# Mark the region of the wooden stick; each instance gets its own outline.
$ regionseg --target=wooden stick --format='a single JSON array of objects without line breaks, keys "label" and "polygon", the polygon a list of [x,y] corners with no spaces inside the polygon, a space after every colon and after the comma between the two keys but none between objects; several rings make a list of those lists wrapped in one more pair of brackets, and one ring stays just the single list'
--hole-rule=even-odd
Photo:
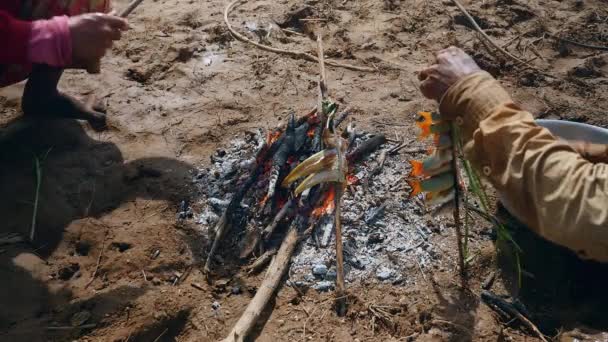
[{"label": "wooden stick", "polygon": [[336,307],[338,316],[344,316],[346,313],[346,290],[344,278],[344,269],[343,244],[342,240],[341,215],[341,201],[343,193],[343,188],[341,183],[335,183],[334,187],[335,195],[334,199],[335,203],[335,224],[336,262]]},{"label": "wooden stick", "polygon": [[350,163],[355,163],[359,161],[376,150],[383,144],[387,141],[385,135],[376,135],[362,143],[354,150],[347,154],[347,158]]},{"label": "wooden stick", "polygon": [[546,31],[546,34],[551,37],[557,40],[559,40],[565,43],[576,46],[591,49],[599,50],[604,51],[608,51],[608,46],[603,46],[593,45],[582,43],[576,41],[561,37],[557,35],[550,32]]},{"label": "wooden stick", "polygon": [[206,260],[204,267],[204,274],[208,275],[211,271],[211,267],[212,259],[219,245],[219,243],[223,237],[227,229],[228,223],[228,219],[227,214],[229,206],[224,212],[215,227],[215,234],[213,243]]},{"label": "wooden stick", "polygon": [[263,236],[264,240],[268,240],[278,225],[283,219],[289,211],[292,206],[295,202],[293,198],[290,198],[283,206],[277,214],[271,223],[265,228],[263,232]]},{"label": "wooden stick", "polygon": [[267,159],[275,153],[277,148],[283,143],[284,135],[269,146],[264,146],[258,153],[256,157],[257,163],[254,170],[247,181],[239,187],[238,191],[233,196],[228,206],[225,210],[222,216],[215,227],[215,235],[210,252],[207,257],[203,271],[206,276],[208,281],[210,280],[209,276],[211,268],[212,259],[219,245],[222,238],[230,227],[230,216],[239,205],[242,199],[257,180],[258,177],[262,170]]},{"label": "wooden stick", "polygon": [[477,23],[473,17],[469,13],[463,5],[457,0],[451,0],[458,8],[467,19],[476,31],[493,47],[500,52],[505,56],[520,64],[525,65],[531,68],[536,69],[535,67],[523,60],[513,55],[500,46],[489,37]]},{"label": "wooden stick", "polygon": [[290,260],[298,241],[298,224],[292,224],[287,234],[282,243],[280,248],[263,281],[255,295],[227,337],[222,341],[227,342],[238,342],[245,341],[268,303],[276,291],[284,274],[288,267]]},{"label": "wooden stick", "polygon": [[96,266],[93,273],[91,278],[87,283],[84,288],[86,289],[95,279],[98,271],[105,248],[105,244],[108,236],[109,234],[108,230],[106,228],[106,232],[102,243],[102,247],[99,255],[97,261]]},{"label": "wooden stick", "polygon": [[[303,59],[314,62],[319,62],[318,58],[308,53],[299,51],[293,51],[282,49],[272,47],[257,43],[251,40],[245,36],[237,32],[230,23],[228,18],[231,11],[236,5],[245,0],[234,0],[226,6],[224,10],[224,22],[231,34],[238,40],[245,42],[265,51],[286,55],[296,58]],[[347,64],[334,61],[326,60],[325,64],[335,67],[339,67],[355,71],[372,72],[376,72],[377,68],[364,67]]]},{"label": "wooden stick", "polygon": [[[337,182],[333,184],[335,193],[334,200],[335,204],[334,223],[336,238],[336,266],[337,270],[336,287],[336,308],[338,316],[344,316],[346,313],[346,305],[343,260],[343,249],[341,223],[341,201],[343,190],[343,183]],[[328,96],[327,78],[326,78],[324,54],[323,43],[320,33],[317,38],[318,48],[318,56],[320,69],[319,92],[319,107],[322,114],[321,123],[326,130],[325,123],[328,114],[324,112],[323,103],[327,100]],[[342,154],[341,138],[336,134],[338,146],[336,145],[338,165],[342,166],[344,157]],[[340,167],[340,171],[345,175],[347,172]],[[331,127],[331,131],[335,131],[335,127]]]},{"label": "wooden stick", "polygon": [[457,136],[454,127],[451,128],[451,135],[453,144],[452,149],[452,169],[454,181],[454,205],[453,214],[456,231],[457,244],[458,252],[460,273],[462,286],[466,288],[466,274],[464,253],[462,237],[460,214],[460,189],[458,173]]},{"label": "wooden stick", "polygon": [[544,342],[547,342],[547,340],[534,323],[533,323],[520,312],[514,306],[488,291],[484,290],[481,294],[481,298],[485,303],[491,307],[494,306],[518,319]]},{"label": "wooden stick", "polygon": [[129,3],[125,9],[119,14],[120,17],[125,18],[129,16],[133,11],[134,9],[140,5],[143,1],[144,0],[133,0],[133,1]]},{"label": "wooden stick", "polygon": [[318,98],[318,115],[320,123],[315,131],[315,135],[313,141],[313,145],[314,149],[319,151],[324,148],[323,143],[323,133],[326,127],[327,119],[327,113],[324,112],[323,105],[324,101],[327,99],[328,95],[325,67],[324,51],[322,39],[320,33],[317,37],[317,51],[318,59],[320,70],[319,76],[318,91],[319,91]]}]

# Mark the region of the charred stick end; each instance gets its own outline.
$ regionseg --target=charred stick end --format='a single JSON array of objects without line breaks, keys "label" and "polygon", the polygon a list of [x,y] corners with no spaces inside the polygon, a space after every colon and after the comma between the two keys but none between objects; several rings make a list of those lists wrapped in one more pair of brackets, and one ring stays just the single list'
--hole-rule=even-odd
[{"label": "charred stick end", "polygon": [[358,162],[366,156],[372,153],[378,149],[382,145],[387,141],[385,135],[377,135],[365,141],[354,150],[347,155],[347,159],[350,163],[354,163]]}]

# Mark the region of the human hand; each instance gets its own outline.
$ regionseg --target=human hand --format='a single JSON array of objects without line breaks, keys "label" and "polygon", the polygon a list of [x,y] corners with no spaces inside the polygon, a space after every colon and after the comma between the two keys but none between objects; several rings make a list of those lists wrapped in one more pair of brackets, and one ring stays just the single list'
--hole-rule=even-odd
[{"label": "human hand", "polygon": [[437,63],[421,71],[418,76],[419,80],[422,82],[420,86],[421,91],[425,97],[435,100],[439,102],[451,86],[466,76],[481,70],[474,60],[461,49],[454,47],[450,47],[438,52],[436,58]]},{"label": "human hand", "polygon": [[85,67],[97,64],[100,59],[105,55],[106,51],[112,47],[113,41],[120,39],[123,31],[129,28],[126,20],[117,16],[111,14],[95,13],[89,13],[76,16],[70,17],[68,23],[72,41],[72,63],[76,66]]}]

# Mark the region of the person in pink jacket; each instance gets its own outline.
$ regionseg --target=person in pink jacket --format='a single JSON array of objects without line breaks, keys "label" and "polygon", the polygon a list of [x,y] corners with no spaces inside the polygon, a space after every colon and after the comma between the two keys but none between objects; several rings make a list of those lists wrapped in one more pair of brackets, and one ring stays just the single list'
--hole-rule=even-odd
[{"label": "person in pink jacket", "polygon": [[50,118],[55,117],[82,119],[89,121],[94,128],[99,129],[105,127],[105,114],[58,91],[57,86],[64,69],[89,69],[97,64],[115,40],[120,40],[122,31],[128,28],[127,22],[120,17],[107,13],[110,5],[108,0],[2,0],[0,6],[0,88],[27,79],[22,101],[22,108],[25,115]]}]

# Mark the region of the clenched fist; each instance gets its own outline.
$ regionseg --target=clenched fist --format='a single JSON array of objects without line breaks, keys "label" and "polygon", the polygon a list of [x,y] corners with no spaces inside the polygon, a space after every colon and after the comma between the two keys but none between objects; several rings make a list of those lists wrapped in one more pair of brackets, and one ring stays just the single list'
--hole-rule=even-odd
[{"label": "clenched fist", "polygon": [[464,77],[481,70],[474,60],[461,49],[455,47],[451,47],[438,52],[435,64],[421,71],[418,77],[421,82],[420,88],[424,96],[430,99],[433,99],[439,102],[450,87]]}]

